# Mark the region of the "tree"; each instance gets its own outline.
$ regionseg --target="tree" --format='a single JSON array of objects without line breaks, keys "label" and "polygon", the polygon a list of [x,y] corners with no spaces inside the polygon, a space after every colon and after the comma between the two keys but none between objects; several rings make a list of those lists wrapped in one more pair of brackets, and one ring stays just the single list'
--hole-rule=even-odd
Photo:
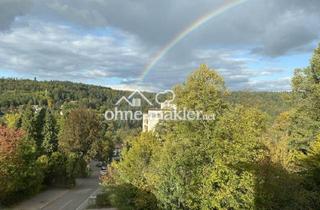
[{"label": "tree", "polygon": [[312,181],[313,179],[309,172],[308,161],[310,152],[309,150],[297,150],[297,148],[290,145],[291,140],[291,134],[290,127],[292,122],[291,119],[297,113],[293,110],[280,114],[264,136],[263,141],[268,149],[268,158],[263,165],[259,166],[259,172],[258,174],[263,184],[258,187],[256,192],[257,208],[262,209],[319,209],[318,194],[316,188],[316,184]]},{"label": "tree", "polygon": [[45,176],[45,184],[50,185],[66,187],[74,187],[76,183],[75,182],[76,175],[77,173],[76,169],[77,167],[77,162],[79,159],[75,153],[70,153],[66,155],[62,153],[57,151],[58,152],[52,152],[48,159],[45,155],[40,157],[40,158],[45,159],[47,159],[47,164]]},{"label": "tree", "polygon": [[0,127],[0,187],[0,203],[10,203],[25,196],[35,193],[40,190],[41,184],[43,180],[43,172],[38,164],[37,159],[36,146],[34,140],[28,138],[22,130],[17,130],[4,127]]},{"label": "tree", "polygon": [[265,184],[258,188],[257,196],[259,201],[259,207],[269,209],[319,209],[319,181],[317,177],[319,176],[318,170],[319,166],[318,149],[318,136],[320,132],[320,102],[319,104],[320,88],[319,79],[320,65],[319,61],[320,55],[320,47],[315,50],[309,67],[302,69],[297,69],[292,80],[292,101],[293,107],[288,112],[282,113],[274,123],[265,136],[264,141],[269,150],[269,156],[270,160],[265,166],[263,178]]},{"label": "tree", "polygon": [[266,115],[255,109],[251,109],[240,106],[237,106],[224,113],[217,124],[212,141],[212,151],[208,154],[213,162],[203,169],[202,176],[203,188],[200,189],[201,198],[201,205],[202,209],[253,209],[257,207],[255,201],[257,194],[256,188],[261,184],[263,179],[257,175],[256,170],[260,170],[258,166],[266,157],[266,149],[260,141],[261,136],[265,130],[266,126]]},{"label": "tree", "polygon": [[56,152],[58,149],[58,131],[56,121],[53,115],[50,110],[47,110],[45,116],[45,120],[43,130],[43,136],[42,149],[45,153],[46,154],[50,155],[52,152]]},{"label": "tree", "polygon": [[5,122],[7,126],[7,127],[12,128],[19,128],[21,125],[21,115],[18,113],[13,113],[9,114],[6,114],[4,118],[5,118]]},{"label": "tree", "polygon": [[35,113],[34,120],[34,138],[36,142],[37,146],[37,149],[39,153],[42,153],[42,151],[41,151],[44,138],[43,134],[44,124],[45,124],[46,110],[45,108],[40,108],[40,110]]},{"label": "tree", "polygon": [[122,152],[122,161],[112,163],[112,167],[109,167],[108,175],[103,178],[103,185],[106,189],[104,198],[107,202],[120,209],[157,209],[157,201],[152,192],[152,187],[147,181],[150,168],[150,165],[153,155],[158,151],[160,144],[152,133],[142,133],[141,136],[134,137],[127,141],[130,143],[127,146]]},{"label": "tree", "polygon": [[107,163],[112,160],[111,159],[113,154],[114,146],[114,142],[113,144],[112,139],[104,137],[104,138],[98,141],[95,145],[96,157],[97,159],[106,163]]},{"label": "tree", "polygon": [[199,124],[197,122],[187,123],[178,123],[176,122],[171,131],[167,133],[160,133],[162,141],[161,148],[157,149],[153,155],[148,175],[148,182],[151,187],[152,191],[158,200],[160,205],[164,209],[196,209],[200,207],[200,197],[198,191],[201,185],[202,175],[202,169],[211,162],[211,160],[208,155],[212,151],[209,144],[211,140],[207,137],[208,131],[201,130],[206,128],[201,128],[197,131],[192,128],[193,124],[199,128]]},{"label": "tree", "polygon": [[308,183],[308,188],[310,188],[319,193],[320,191],[320,134],[316,139],[315,141],[311,142],[310,146],[307,153],[299,153],[299,157],[300,173],[306,175]]},{"label": "tree", "polygon": [[32,139],[36,142],[38,154],[40,155],[41,153],[41,147],[43,139],[43,128],[46,110],[42,108],[39,109],[41,110],[35,111],[32,106],[30,102],[28,104],[24,109],[22,113],[21,122],[21,126],[24,131],[26,131],[26,133],[30,139]]},{"label": "tree", "polygon": [[93,111],[85,109],[77,109],[71,111],[68,115],[60,134],[59,144],[61,148],[66,154],[71,153],[76,153],[81,159],[85,159],[87,163],[95,156],[95,151],[93,151],[93,147],[94,143],[100,140],[100,124],[97,115]]},{"label": "tree", "polygon": [[96,152],[96,159],[103,162],[108,163],[112,160],[113,153],[116,142],[116,138],[117,136],[115,131],[116,131],[112,123],[109,124],[104,122],[104,123],[101,124],[101,133],[104,134],[100,140],[96,142],[94,146],[96,148],[94,149]]},{"label": "tree", "polygon": [[136,137],[131,140],[127,148],[122,152],[122,156],[123,160],[119,163],[115,163],[114,167],[118,173],[119,176],[118,179],[120,183],[122,182],[128,184],[132,184],[140,189],[147,190],[151,190],[147,183],[146,179],[146,175],[148,172],[152,156],[156,153],[159,148],[159,143],[155,137],[150,133],[142,133],[141,136]]},{"label": "tree", "polygon": [[222,109],[226,108],[226,104],[224,100],[227,95],[228,95],[228,91],[226,90],[223,78],[218,75],[214,70],[209,69],[206,65],[203,64],[187,78],[186,82],[182,84],[175,87],[174,90],[176,97],[175,103],[181,108],[186,108],[192,110],[197,110],[201,111],[205,113],[209,112],[210,113],[220,114]]},{"label": "tree", "polygon": [[292,144],[298,149],[306,149],[308,142],[316,138],[317,134],[320,133],[320,103],[319,99],[320,95],[320,76],[320,45],[314,52],[311,62],[310,66],[306,68],[302,69],[297,69],[292,80],[293,93],[294,93],[295,110],[296,114],[293,116],[291,126],[291,133]]},{"label": "tree", "polygon": [[195,121],[185,121],[163,122],[159,124],[154,134],[145,133],[138,139],[133,141],[128,148],[122,155],[122,160],[115,166],[116,183],[121,184],[125,183],[150,192],[156,197],[160,207],[164,209],[253,209],[255,205],[256,190],[260,180],[256,172],[256,165],[265,158],[266,151],[259,139],[265,129],[267,116],[255,109],[250,109],[240,106],[232,108],[226,104],[224,97],[227,92],[224,88],[222,78],[215,73],[208,70],[206,66],[202,66],[199,70],[192,74],[183,86],[178,86],[176,98],[179,107],[186,107],[192,110],[197,110],[209,113],[220,113],[219,117],[213,122],[203,120]]},{"label": "tree", "polygon": [[254,109],[247,109],[240,106],[224,112],[224,115],[219,118],[217,123],[212,126],[202,126],[198,122],[184,123],[179,123],[175,122],[175,125],[171,125],[171,130],[167,133],[161,133],[158,135],[164,135],[162,147],[154,155],[148,181],[153,188],[153,192],[161,204],[164,209],[251,209],[255,207],[256,184],[258,183],[255,169],[255,165],[265,157],[265,150],[263,145],[259,142],[259,138],[262,134],[265,128],[265,115]]},{"label": "tree", "polygon": [[33,109],[31,105],[32,104],[28,104],[24,109],[22,114],[21,125],[22,128],[25,132],[26,130],[27,135],[31,137],[31,138],[35,138],[35,123],[36,123]]},{"label": "tree", "polygon": [[291,119],[289,131],[290,131],[289,142],[291,153],[293,153],[294,159],[294,172],[298,173],[299,175],[306,174],[304,183],[309,183],[305,185],[305,189],[308,189],[311,193],[319,191],[319,181],[317,177],[319,169],[320,161],[318,157],[319,149],[320,119],[320,44],[319,47],[315,50],[309,67],[302,69],[296,71],[293,79],[292,79],[294,94],[294,103],[295,101],[294,113]]}]

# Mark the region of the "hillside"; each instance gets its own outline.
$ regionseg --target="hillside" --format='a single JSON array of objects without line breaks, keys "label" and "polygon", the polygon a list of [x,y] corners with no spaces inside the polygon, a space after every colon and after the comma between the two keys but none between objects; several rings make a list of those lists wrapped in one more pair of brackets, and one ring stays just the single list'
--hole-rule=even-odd
[{"label": "hillside", "polygon": [[[29,80],[7,79],[0,79],[0,106],[3,111],[12,108],[16,108],[20,106],[29,103],[40,105],[48,105],[48,103],[52,103],[55,108],[60,108],[61,105],[65,103],[77,101],[80,106],[91,108],[103,111],[108,108],[112,108],[116,102],[121,96],[130,94],[130,92],[126,91],[115,90],[107,87],[98,86],[79,83],[75,83],[66,81],[41,81]],[[232,104],[241,104],[248,107],[255,107],[267,113],[273,117],[286,110],[289,106],[289,93],[269,92],[249,92],[239,91],[237,92],[232,92],[228,98],[228,101]],[[152,97],[153,94],[147,93],[147,97]]]},{"label": "hillside", "polygon": [[0,79],[0,106],[2,110],[13,108],[29,103],[40,105],[46,105],[52,102],[54,107],[60,107],[63,103],[68,102],[77,101],[82,105],[89,108],[98,109],[102,107],[111,107],[116,101],[119,98],[123,95],[129,93],[125,91],[113,90],[110,88],[103,87],[78,83],[57,81],[38,81],[28,80],[6,79]]},{"label": "hillside", "polygon": [[262,111],[267,113],[273,118],[277,116],[281,113],[288,110],[291,106],[290,93],[286,92],[252,92],[239,91],[235,92],[232,92],[229,97],[228,101],[233,104],[239,104],[243,105],[247,107],[253,107],[257,108]]}]

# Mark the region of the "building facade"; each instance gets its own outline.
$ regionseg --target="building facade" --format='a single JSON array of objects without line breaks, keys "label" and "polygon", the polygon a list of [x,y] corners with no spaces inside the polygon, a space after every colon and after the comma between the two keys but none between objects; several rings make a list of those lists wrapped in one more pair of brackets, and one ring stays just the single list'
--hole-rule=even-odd
[{"label": "building facade", "polygon": [[143,123],[142,128],[143,132],[145,132],[154,131],[154,130],[156,126],[159,122],[161,120],[163,120],[164,112],[167,111],[171,111],[176,109],[176,105],[172,104],[169,102],[165,102],[161,104],[161,108],[159,109],[149,109],[147,113],[143,114]]}]

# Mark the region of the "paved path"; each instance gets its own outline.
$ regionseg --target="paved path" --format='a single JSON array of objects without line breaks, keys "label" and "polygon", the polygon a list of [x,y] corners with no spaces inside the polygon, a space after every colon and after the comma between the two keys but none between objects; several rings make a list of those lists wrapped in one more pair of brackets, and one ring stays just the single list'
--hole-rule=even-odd
[{"label": "paved path", "polygon": [[77,184],[75,188],[71,189],[51,189],[43,192],[30,199],[23,202],[11,209],[14,210],[82,210],[86,205],[87,200],[90,195],[94,194],[99,191],[99,171],[95,170],[89,178],[81,179],[77,179]]}]

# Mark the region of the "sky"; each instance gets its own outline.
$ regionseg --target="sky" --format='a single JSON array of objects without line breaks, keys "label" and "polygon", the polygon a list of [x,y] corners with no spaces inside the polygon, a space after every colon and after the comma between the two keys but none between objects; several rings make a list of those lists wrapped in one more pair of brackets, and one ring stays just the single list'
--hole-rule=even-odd
[{"label": "sky", "polygon": [[[120,89],[157,91],[164,90],[184,81],[191,72],[204,63],[224,77],[227,87],[232,90],[277,91],[290,91],[290,82],[294,69],[308,66],[313,51],[320,43],[320,0],[247,0],[220,13],[193,30],[177,42],[156,61],[157,56],[174,38],[193,25],[196,21],[226,5],[230,5],[237,0],[119,0],[0,0],[0,77],[33,78],[40,80],[65,80],[105,86]],[[150,72],[145,73],[151,62]]]}]

